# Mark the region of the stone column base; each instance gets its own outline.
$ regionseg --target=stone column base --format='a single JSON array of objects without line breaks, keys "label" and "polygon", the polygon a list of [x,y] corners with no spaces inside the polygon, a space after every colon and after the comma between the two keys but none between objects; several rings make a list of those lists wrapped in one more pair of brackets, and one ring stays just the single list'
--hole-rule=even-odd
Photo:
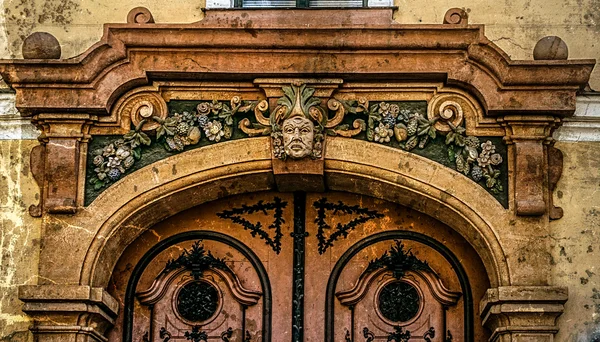
[{"label": "stone column base", "polygon": [[493,332],[489,342],[554,342],[554,336],[558,331],[556,320],[564,310],[564,304],[568,298],[568,292],[566,287],[541,286],[508,286],[488,289],[480,304],[480,313],[484,325]]},{"label": "stone column base", "polygon": [[70,285],[29,285],[19,287],[19,298],[25,302],[22,310],[34,319],[34,326],[30,329],[34,335],[35,341],[46,342],[104,342],[108,341],[104,334],[113,324],[118,311],[118,302],[102,288],[92,288],[88,286]]}]

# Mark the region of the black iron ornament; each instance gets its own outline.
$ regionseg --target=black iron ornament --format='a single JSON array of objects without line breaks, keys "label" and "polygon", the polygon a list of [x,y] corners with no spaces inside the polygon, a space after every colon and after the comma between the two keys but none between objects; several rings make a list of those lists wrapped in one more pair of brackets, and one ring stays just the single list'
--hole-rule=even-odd
[{"label": "black iron ornament", "polygon": [[[333,247],[333,243],[341,237],[346,238],[351,231],[355,229],[359,225],[365,223],[372,219],[385,217],[375,210],[370,210],[357,205],[351,206],[339,201],[336,203],[327,202],[327,198],[324,197],[313,203],[313,207],[317,210],[317,217],[314,222],[317,224],[318,231],[316,236],[318,240],[318,248],[319,254],[325,253],[329,247]],[[329,230],[333,227],[326,223],[327,211],[333,211],[333,215],[340,214],[350,214],[359,215],[345,224],[338,223],[335,228],[335,231],[327,237],[325,235],[325,230]]]},{"label": "black iron ornament", "polygon": [[417,290],[411,285],[402,281],[395,281],[385,285],[379,294],[378,299],[378,309],[385,318],[396,323],[409,321],[418,314],[420,306],[420,297]]},{"label": "black iron ornament", "polygon": [[384,268],[392,272],[394,278],[401,279],[407,271],[414,270],[432,271],[427,262],[419,260],[416,256],[414,256],[411,250],[405,251],[404,246],[400,240],[395,240],[395,246],[392,246],[390,250],[385,252],[382,256],[369,262],[366,272],[373,271]]},{"label": "black iron ornament", "polygon": [[304,313],[304,291],[305,255],[305,240],[308,234],[305,230],[305,217],[306,193],[300,192],[294,193],[294,231],[290,234],[293,238],[294,243],[293,268],[293,281],[292,304],[292,342],[301,342],[305,339],[303,337],[304,327],[303,321]]},{"label": "black iron ornament", "polygon": [[206,332],[200,330],[200,326],[194,326],[191,332],[186,331],[184,334],[187,340],[194,342],[208,342],[208,336]]},{"label": "black iron ornament", "polygon": [[430,327],[426,333],[425,333],[423,337],[426,342],[431,342],[431,339],[435,337],[435,329],[434,327]]},{"label": "black iron ornament", "polygon": [[[281,252],[281,239],[283,235],[281,231],[281,225],[286,222],[283,218],[283,209],[287,206],[287,202],[275,196],[272,202],[265,202],[261,200],[257,203],[250,206],[244,205],[238,208],[234,208],[230,210],[225,210],[216,214],[219,218],[232,220],[234,223],[242,225],[244,230],[249,230],[253,238],[257,236],[261,239],[265,240],[265,243],[269,246],[278,254]],[[271,230],[275,230],[275,236],[272,238],[268,231],[264,229],[261,222],[253,223],[241,216],[245,214],[252,214],[257,212],[261,212],[267,215],[269,211],[274,211],[273,216],[273,223],[266,228]]]},{"label": "black iron ornament", "polygon": [[230,326],[227,330],[222,333],[221,333],[220,337],[222,341],[226,342],[230,342],[230,338],[231,338],[233,334],[233,330]]},{"label": "black iron ornament", "polygon": [[159,332],[159,336],[162,340],[163,338],[162,342],[166,342],[170,341],[171,337],[172,337],[171,333],[167,331],[165,327],[161,327],[160,331]]},{"label": "black iron ornament", "polygon": [[392,341],[397,342],[407,342],[411,339],[411,335],[410,331],[406,330],[399,326],[394,326],[394,331],[389,333],[388,336],[387,341],[390,342]]},{"label": "black iron ornament", "polygon": [[363,337],[367,338],[366,339],[365,342],[372,342],[375,338],[375,337],[374,333],[370,331],[367,327],[364,327],[363,330]]},{"label": "black iron ornament", "polygon": [[192,246],[191,250],[185,249],[177,259],[172,259],[167,262],[163,272],[165,273],[180,268],[184,268],[190,271],[191,274],[195,280],[199,280],[202,276],[203,272],[211,268],[215,268],[232,272],[225,263],[225,260],[214,257],[210,251],[205,250],[203,245],[201,245],[201,240],[197,240]]},{"label": "black iron ornament", "polygon": [[184,285],[177,296],[177,312],[186,320],[194,322],[199,322],[207,320],[214,315],[217,310],[219,302],[219,294],[217,289],[212,285],[204,281],[196,281]]}]

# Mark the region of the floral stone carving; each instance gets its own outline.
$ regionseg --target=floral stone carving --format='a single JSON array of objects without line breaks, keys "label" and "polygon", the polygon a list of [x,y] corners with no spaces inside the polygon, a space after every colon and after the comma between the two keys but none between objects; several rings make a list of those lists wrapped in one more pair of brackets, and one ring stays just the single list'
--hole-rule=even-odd
[{"label": "floral stone carving", "polygon": [[[140,121],[133,130],[126,134],[122,138],[108,144],[102,148],[93,150],[93,170],[95,175],[89,179],[89,183],[97,190],[109,185],[122,177],[141,157],[144,147],[150,146],[154,141],[161,143],[168,152],[182,152],[185,147],[198,144],[203,139],[207,141],[216,143],[231,138],[234,128],[234,116],[238,113],[245,113],[254,109],[258,101],[242,101],[237,95],[231,99],[229,104],[214,100],[210,102],[201,102],[196,107],[196,111],[190,111],[174,112],[164,119],[158,116],[152,116]],[[153,130],[144,132],[144,126],[149,120],[156,124],[152,126]]]},{"label": "floral stone carving", "polygon": [[[277,100],[277,107],[270,111],[268,101],[243,101],[236,95],[229,101],[189,101],[183,108],[169,103],[170,114],[166,116],[148,115],[136,121],[136,126],[121,138],[111,139],[100,146],[91,144],[88,166],[93,172],[87,177],[95,197],[104,188],[116,181],[129,171],[188,148],[192,148],[236,138],[271,135],[273,156],[281,160],[310,158],[317,159],[322,157],[325,135],[362,139],[416,153],[435,160],[453,168],[483,185],[502,202],[506,197],[501,170],[505,170],[502,154],[492,140],[465,135],[463,110],[458,102],[446,101],[435,111],[426,114],[425,106],[415,106],[413,102],[370,102],[365,98],[350,100],[329,99],[325,106],[322,100],[314,96],[315,89],[300,83],[282,87],[284,95]],[[134,167],[149,149],[151,154],[144,163]],[[158,153],[154,145],[163,146],[163,152]],[[435,156],[429,155],[427,150],[436,150]],[[430,148],[432,143],[438,147]]]},{"label": "floral stone carving", "polygon": [[363,127],[366,131],[366,140],[389,145],[394,141],[403,150],[410,151],[416,148],[425,149],[429,143],[440,136],[445,137],[444,141],[448,151],[448,161],[455,164],[456,170],[470,177],[477,182],[484,180],[487,188],[494,194],[500,193],[504,191],[500,178],[501,174],[499,167],[503,160],[502,155],[496,152],[496,146],[489,140],[482,142],[479,138],[465,135],[466,129],[461,126],[463,119],[462,109],[458,103],[450,102],[442,104],[441,109],[430,118],[417,111],[406,109],[402,109],[398,103],[382,102],[370,105],[366,99],[360,99],[356,101],[339,101],[334,99],[330,101],[340,102],[334,106],[343,109],[342,118],[346,113],[367,117],[367,124],[363,125],[359,118],[354,121],[355,130],[349,130],[347,125],[340,125],[328,130],[327,134],[333,135],[352,136],[358,135]]}]

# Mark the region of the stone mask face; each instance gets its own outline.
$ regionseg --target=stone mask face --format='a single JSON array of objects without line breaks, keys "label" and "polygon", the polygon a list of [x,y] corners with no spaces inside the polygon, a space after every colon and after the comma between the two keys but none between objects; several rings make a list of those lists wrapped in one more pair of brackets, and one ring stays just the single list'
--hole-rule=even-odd
[{"label": "stone mask face", "polygon": [[298,159],[306,157],[310,155],[313,149],[314,129],[314,125],[308,118],[298,116],[297,116],[284,120],[282,127],[282,131],[284,150],[287,155],[288,156],[294,159]]}]

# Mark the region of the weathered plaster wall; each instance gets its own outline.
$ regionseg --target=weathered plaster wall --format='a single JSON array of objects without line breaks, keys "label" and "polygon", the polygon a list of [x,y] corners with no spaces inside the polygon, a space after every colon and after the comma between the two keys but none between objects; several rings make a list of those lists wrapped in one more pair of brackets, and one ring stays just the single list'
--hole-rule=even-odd
[{"label": "weathered plaster wall", "polygon": [[561,329],[555,341],[600,341],[600,335],[600,142],[560,142],[554,145],[564,153],[564,172],[555,192],[555,205],[560,206],[564,209],[564,218],[550,223],[551,237],[554,242],[552,253],[554,264],[552,277],[555,285],[569,286],[569,298],[565,308],[565,313],[558,319]]},{"label": "weathered plaster wall", "polygon": [[16,342],[27,341],[31,338],[28,332],[29,319],[21,310],[22,304],[17,296],[18,286],[24,284],[37,284],[37,277],[40,230],[40,219],[33,218],[28,213],[29,205],[36,202],[39,195],[37,187],[29,171],[29,154],[33,146],[38,144],[37,140],[0,140],[0,341],[7,341]]}]

